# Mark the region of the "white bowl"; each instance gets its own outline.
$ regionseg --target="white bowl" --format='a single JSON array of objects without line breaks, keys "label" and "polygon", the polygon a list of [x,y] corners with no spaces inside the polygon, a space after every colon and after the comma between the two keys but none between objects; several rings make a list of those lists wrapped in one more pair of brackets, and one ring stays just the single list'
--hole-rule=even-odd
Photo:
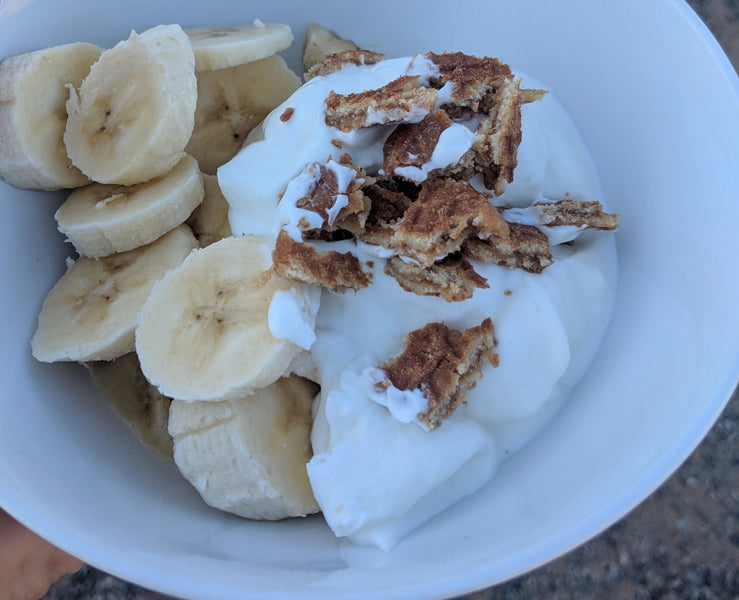
[{"label": "white bowl", "polygon": [[[29,344],[42,298],[63,269],[69,249],[55,229],[53,214],[60,195],[19,191],[0,183],[1,228],[2,395],[0,402],[0,505],[40,534],[96,567],[149,588],[179,596],[206,598],[441,598],[491,585],[534,568],[594,536],[643,500],[679,466],[712,425],[735,387],[739,370],[739,282],[737,274],[739,207],[739,82],[725,55],[693,12],[680,0],[594,2],[590,0],[444,3],[379,1],[364,5],[333,0],[313,4],[296,0],[195,2],[68,0],[5,0],[0,8],[0,57],[79,39],[105,46],[158,23],[192,24],[273,21],[290,23],[299,41],[309,21],[316,21],[392,57],[428,50],[456,50],[495,55],[550,85],[577,123],[597,161],[610,207],[622,216],[618,234],[620,287],[613,321],[597,358],[565,407],[543,433],[503,465],[493,483],[413,533],[388,554],[336,540],[320,518],[277,523],[249,522],[208,509],[175,469],[150,455],[95,395],[83,369],[70,365],[41,365],[31,358]],[[287,55],[296,67],[300,41]]]}]

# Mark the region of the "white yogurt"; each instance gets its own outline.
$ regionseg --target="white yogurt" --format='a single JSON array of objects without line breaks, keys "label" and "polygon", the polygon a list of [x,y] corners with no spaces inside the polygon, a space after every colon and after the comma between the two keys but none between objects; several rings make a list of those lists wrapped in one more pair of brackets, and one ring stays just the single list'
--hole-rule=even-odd
[{"label": "white yogurt", "polygon": [[[456,303],[404,291],[393,278],[383,272],[386,250],[350,240],[329,243],[332,250],[349,251],[372,265],[372,284],[358,291],[341,294],[323,290],[316,319],[309,367],[302,368],[318,377],[322,392],[314,410],[313,451],[307,472],[325,519],[336,535],[388,550],[419,524],[491,481],[500,460],[527,442],[548,421],[592,360],[610,317],[615,291],[615,247],[610,234],[587,232],[571,246],[553,247],[554,263],[541,274],[474,262],[475,270],[489,281],[489,289],[477,289],[471,299]],[[349,66],[328,76],[312,79],[272,113],[250,137],[253,142],[218,172],[219,182],[230,206],[230,221],[234,233],[257,233],[274,237],[281,226],[296,234],[297,221],[290,204],[277,208],[283,192],[304,186],[307,166],[347,152],[371,174],[382,166],[382,144],[394,127],[382,126],[344,133],[325,125],[322,105],[330,90],[344,94],[378,87],[408,72],[427,76],[430,68],[426,60],[403,58],[363,67]],[[421,405],[417,394],[390,394],[380,399],[369,382],[374,368],[400,353],[407,333],[435,320],[460,329],[478,325],[487,317],[494,319],[500,366],[484,365],[483,377],[462,406],[436,430],[427,431],[409,415]],[[557,199],[564,196],[603,201],[597,172],[581,137],[551,92],[542,100],[522,107],[523,135],[513,182],[494,203],[524,208],[543,197]],[[306,341],[305,319],[298,319],[299,339]],[[540,83],[523,75],[523,87],[542,87]],[[289,107],[295,111],[285,123],[279,117]],[[276,324],[281,336],[292,335]],[[534,218],[523,210],[521,219]]]}]

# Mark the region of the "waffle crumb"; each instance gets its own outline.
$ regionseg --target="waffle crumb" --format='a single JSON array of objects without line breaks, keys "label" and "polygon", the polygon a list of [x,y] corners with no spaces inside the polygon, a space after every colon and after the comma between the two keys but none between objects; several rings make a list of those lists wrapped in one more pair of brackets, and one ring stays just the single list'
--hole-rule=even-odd
[{"label": "waffle crumb", "polygon": [[363,231],[357,236],[364,242],[390,249],[393,233],[392,226],[399,221],[417,196],[418,191],[415,187],[404,189],[393,179],[379,179],[363,188],[363,193],[370,202],[370,207]]}]

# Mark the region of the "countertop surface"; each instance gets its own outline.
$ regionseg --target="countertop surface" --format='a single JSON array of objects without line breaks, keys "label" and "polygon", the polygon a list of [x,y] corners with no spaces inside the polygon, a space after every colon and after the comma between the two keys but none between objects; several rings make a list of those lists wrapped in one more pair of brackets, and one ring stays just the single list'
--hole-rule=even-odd
[{"label": "countertop surface", "polygon": [[[530,573],[500,585],[465,596],[456,600],[575,599],[579,598],[724,600],[739,599],[739,403],[739,393],[735,392],[729,404],[706,438],[681,468],[649,498],[627,516],[597,537],[566,555]],[[43,600],[164,600],[164,596],[125,582],[85,565],[77,574],[64,577],[50,588]],[[690,4],[714,34],[739,71],[739,0],[688,0]]]}]

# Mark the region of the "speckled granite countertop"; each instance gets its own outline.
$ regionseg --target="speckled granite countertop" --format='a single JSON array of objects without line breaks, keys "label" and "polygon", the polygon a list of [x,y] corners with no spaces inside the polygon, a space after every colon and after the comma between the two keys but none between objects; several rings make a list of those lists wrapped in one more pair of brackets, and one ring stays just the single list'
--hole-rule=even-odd
[{"label": "speckled granite countertop", "polygon": [[[675,600],[739,600],[739,389],[709,434],[685,464],[649,498],[629,515],[589,542],[555,561],[519,578],[455,600],[567,600],[606,598],[613,600],[648,599]],[[76,574],[65,577],[52,586],[43,600],[165,600],[164,596],[141,588],[86,566]],[[739,0],[688,0],[690,4],[714,34],[739,71]]]}]

